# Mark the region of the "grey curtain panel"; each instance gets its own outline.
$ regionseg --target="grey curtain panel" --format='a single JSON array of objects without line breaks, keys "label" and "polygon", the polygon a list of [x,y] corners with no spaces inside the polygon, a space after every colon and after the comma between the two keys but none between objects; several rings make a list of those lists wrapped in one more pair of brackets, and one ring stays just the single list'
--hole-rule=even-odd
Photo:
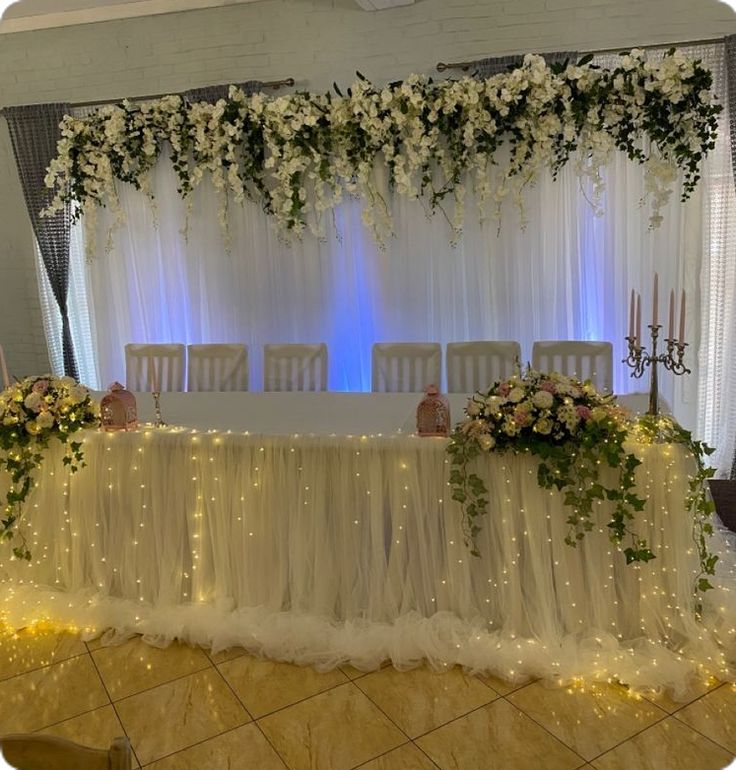
[{"label": "grey curtain panel", "polygon": [[[476,77],[484,79],[500,73],[507,72],[510,68],[520,66],[523,62],[523,55],[510,55],[506,56],[481,59],[472,63],[471,69]],[[571,63],[576,63],[580,57],[580,54],[576,52],[553,52],[540,54],[544,58],[548,65],[556,63],[561,63],[568,59]]]},{"label": "grey curtain panel", "polygon": [[[221,99],[227,98],[230,85],[215,85],[196,88],[184,91],[182,95],[191,103],[198,102],[203,102],[214,103]],[[238,86],[246,95],[250,95],[263,89],[263,81],[252,80],[243,83],[233,84]]]},{"label": "grey curtain panel", "polygon": [[8,123],[12,144],[25,201],[51,288],[57,303],[62,321],[62,348],[65,374],[78,379],[78,373],[67,309],[71,218],[69,205],[53,216],[43,218],[39,215],[51,201],[53,194],[45,185],[46,169],[57,153],[57,143],[61,135],[59,125],[64,115],[70,112],[69,104],[57,103],[11,107],[5,108],[4,113]]}]

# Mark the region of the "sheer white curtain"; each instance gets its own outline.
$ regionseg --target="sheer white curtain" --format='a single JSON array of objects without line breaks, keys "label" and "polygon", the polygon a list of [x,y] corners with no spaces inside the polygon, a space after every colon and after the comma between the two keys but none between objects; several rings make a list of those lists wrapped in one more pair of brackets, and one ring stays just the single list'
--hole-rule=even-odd
[{"label": "sheer white curtain", "polygon": [[[616,392],[647,391],[648,380],[633,380],[623,364],[629,290],[641,290],[645,323],[649,317],[653,273],[659,271],[662,319],[670,289],[688,291],[687,362],[694,374],[678,378],[663,372],[659,388],[681,422],[718,447],[722,464],[733,451],[736,411],[729,389],[735,387],[733,323],[736,207],[728,158],[728,131],[722,130],[716,151],[706,165],[703,180],[694,198],[683,206],[675,189],[660,230],[649,230],[642,171],[621,155],[607,168],[602,217],[596,216],[571,169],[563,171],[556,183],[546,174],[526,195],[528,226],[520,230],[518,213],[508,205],[499,224],[491,218],[480,224],[472,200],[466,201],[466,223],[461,242],[451,247],[449,226],[441,214],[428,218],[421,203],[393,200],[396,237],[380,251],[360,221],[360,202],[348,202],[338,209],[323,241],[306,234],[301,242],[285,245],[257,205],[230,206],[232,252],[226,254],[217,222],[218,199],[206,183],[195,193],[187,238],[181,233],[187,210],[175,193],[174,175],[168,161],[161,161],[154,176],[158,224],[146,197],[121,184],[120,193],[129,224],[115,234],[111,253],[100,252],[86,268],[86,285],[92,323],[95,377],[88,381],[103,386],[124,376],[123,346],[128,342],[241,342],[250,346],[251,389],[262,388],[262,344],[278,342],[327,342],[330,390],[370,390],[370,346],[377,341],[455,341],[473,339],[518,339],[526,361],[536,339],[600,339],[614,342]],[[717,94],[724,94],[723,45],[689,48],[714,70]],[[102,210],[97,243],[106,243],[110,218]]]}]

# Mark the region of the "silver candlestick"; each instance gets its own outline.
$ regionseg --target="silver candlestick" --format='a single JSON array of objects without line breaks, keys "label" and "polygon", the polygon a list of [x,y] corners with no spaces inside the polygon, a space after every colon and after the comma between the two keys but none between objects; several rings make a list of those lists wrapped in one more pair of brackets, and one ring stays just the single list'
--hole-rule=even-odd
[{"label": "silver candlestick", "polygon": [[155,416],[155,421],[154,423],[155,427],[163,427],[168,424],[163,420],[161,412],[160,401],[160,391],[153,391],[152,394],[154,402]]},{"label": "silver candlestick", "polygon": [[650,352],[638,344],[638,338],[630,336],[625,337],[628,345],[628,356],[622,361],[633,369],[632,376],[641,379],[647,366],[651,367],[650,380],[649,408],[647,414],[652,415],[658,415],[658,383],[657,366],[660,362],[666,369],[676,375],[681,375],[691,372],[683,363],[684,354],[687,344],[671,337],[664,340],[667,346],[666,353],[657,354],[657,348],[658,336],[661,326],[657,324],[650,324],[649,326],[652,343]]}]

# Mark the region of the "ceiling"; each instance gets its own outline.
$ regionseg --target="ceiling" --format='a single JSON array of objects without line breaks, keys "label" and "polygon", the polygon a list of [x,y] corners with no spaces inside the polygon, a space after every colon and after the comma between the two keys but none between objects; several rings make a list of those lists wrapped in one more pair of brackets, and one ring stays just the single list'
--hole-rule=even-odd
[{"label": "ceiling", "polygon": [[[4,33],[95,22],[125,18],[255,2],[259,0],[17,0],[9,3],[8,0],[0,0],[0,33]],[[354,0],[364,10],[381,10],[401,5],[413,4],[414,0]]]}]

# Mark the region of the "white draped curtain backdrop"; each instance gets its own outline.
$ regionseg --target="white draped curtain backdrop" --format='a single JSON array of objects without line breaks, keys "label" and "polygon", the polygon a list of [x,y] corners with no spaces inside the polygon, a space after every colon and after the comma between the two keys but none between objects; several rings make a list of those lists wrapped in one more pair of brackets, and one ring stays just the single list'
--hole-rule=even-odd
[{"label": "white draped curtain backdrop", "polygon": [[[473,200],[466,200],[466,221],[460,242],[451,247],[451,230],[441,212],[429,219],[421,203],[390,197],[396,234],[381,251],[361,221],[359,200],[347,202],[337,210],[322,241],[307,233],[299,243],[285,244],[257,205],[230,206],[231,252],[226,254],[217,219],[218,198],[206,183],[194,195],[187,236],[182,234],[187,208],[175,192],[175,177],[169,161],[161,160],[154,173],[156,216],[147,197],[122,184],[119,189],[128,224],[115,233],[110,253],[103,252],[112,218],[103,210],[99,219],[98,255],[84,266],[80,248],[75,276],[90,316],[83,307],[75,327],[79,364],[90,385],[101,388],[124,377],[124,345],[129,342],[235,342],[248,344],[252,389],[261,389],[263,343],[326,342],[329,350],[329,389],[355,391],[370,390],[371,344],[382,341],[519,340],[525,362],[535,339],[610,340],[614,346],[614,388],[619,394],[648,389],[648,378],[633,381],[623,363],[630,289],[643,293],[642,323],[650,321],[653,274],[659,272],[660,318],[666,323],[668,290],[687,290],[687,362],[694,374],[677,379],[663,372],[659,388],[681,422],[717,448],[716,463],[725,470],[733,457],[736,422],[735,296],[736,292],[736,209],[726,114],[722,114],[718,147],[705,164],[703,180],[693,198],[683,205],[676,189],[659,230],[649,230],[643,171],[620,154],[607,169],[601,216],[596,215],[575,172],[566,168],[555,182],[546,172],[526,196],[527,226],[520,229],[518,212],[508,203],[499,223],[490,217],[480,223]],[[726,100],[723,44],[683,48],[714,71],[716,94]]]}]

